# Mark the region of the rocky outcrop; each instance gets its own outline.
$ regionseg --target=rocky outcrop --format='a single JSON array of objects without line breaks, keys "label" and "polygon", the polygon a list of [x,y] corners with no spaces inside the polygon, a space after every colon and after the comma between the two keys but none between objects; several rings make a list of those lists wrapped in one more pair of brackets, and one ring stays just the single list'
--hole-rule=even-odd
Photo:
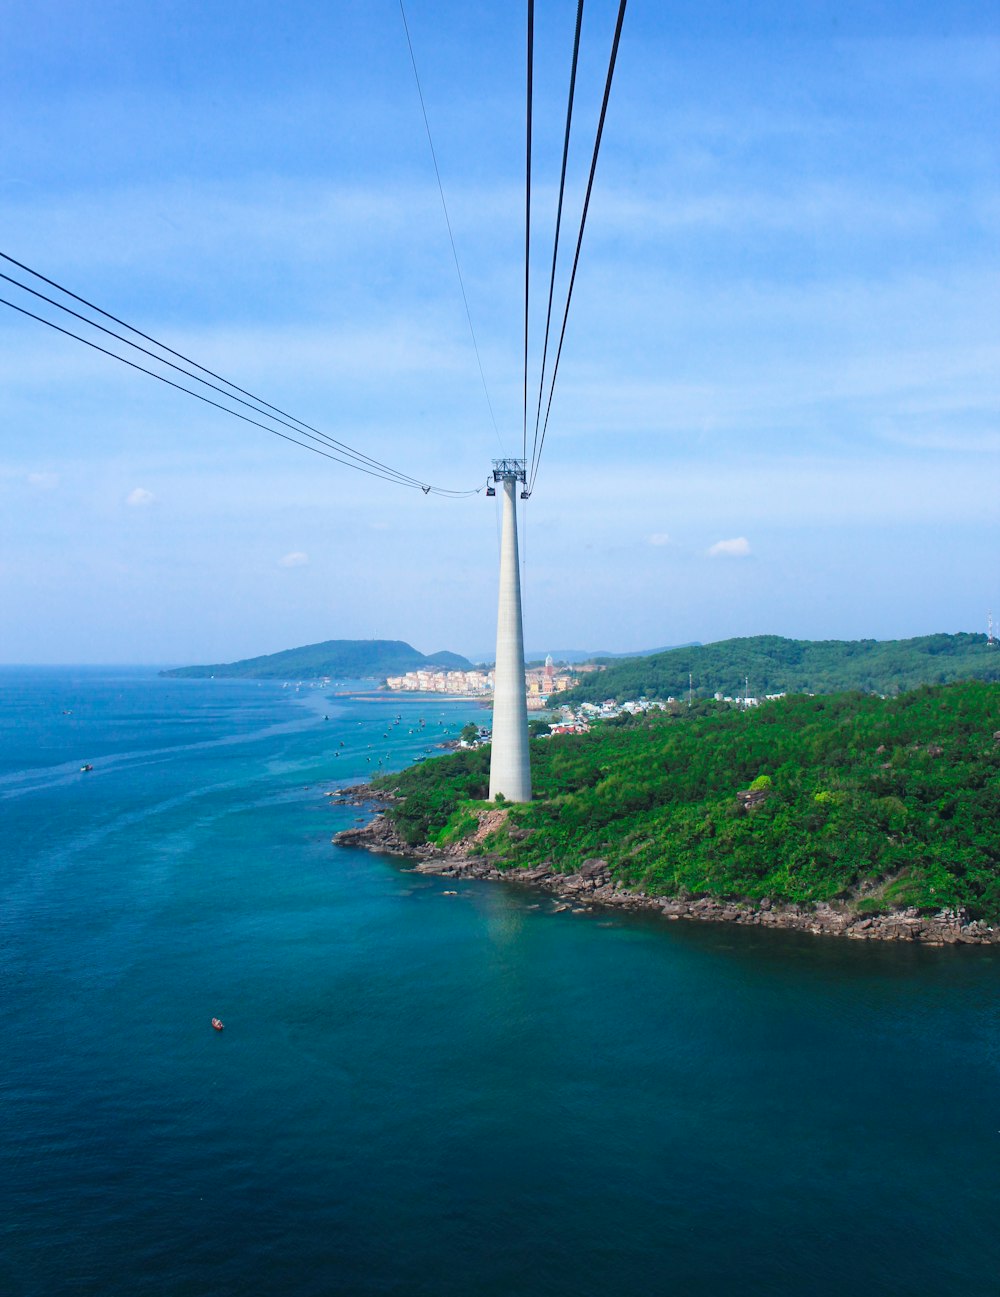
[{"label": "rocky outcrop", "polygon": [[763,804],[769,798],[771,791],[768,787],[759,789],[749,788],[736,792],[737,803],[743,811],[749,811]]},{"label": "rocky outcrop", "polygon": [[479,815],[479,826],[473,835],[452,849],[453,853],[464,854],[471,845],[481,845],[487,837],[505,824],[509,816],[509,809],[492,809]]},{"label": "rocky outcrop", "polygon": [[373,851],[408,856],[412,853],[412,849],[398,834],[390,821],[384,815],[378,815],[368,823],[359,827],[344,830],[336,834],[332,840],[336,845],[361,848]]},{"label": "rocky outcrop", "polygon": [[333,843],[402,857],[411,862],[416,872],[454,879],[478,879],[541,888],[556,897],[565,908],[584,909],[600,907],[659,912],[665,919],[736,923],[741,925],[804,931],[817,935],[839,936],[857,940],[878,940],[916,943],[933,946],[1000,943],[1000,929],[970,918],[964,910],[944,910],[929,916],[913,908],[876,913],[861,913],[844,904],[819,903],[814,906],[776,904],[766,897],[756,903],[701,897],[657,896],[626,888],[613,878],[607,860],[597,858],[586,859],[575,872],[561,872],[548,863],[532,869],[504,869],[496,855],[468,855],[472,842],[480,843],[505,821],[508,810],[492,810],[483,814],[477,833],[457,846],[442,851],[428,845],[411,847],[401,839],[385,816],[378,815],[365,825],[336,834]]},{"label": "rocky outcrop", "polygon": [[375,792],[368,784],[357,784],[334,789],[323,794],[334,804],[343,804],[377,810],[384,809],[399,799],[394,793],[387,791]]}]

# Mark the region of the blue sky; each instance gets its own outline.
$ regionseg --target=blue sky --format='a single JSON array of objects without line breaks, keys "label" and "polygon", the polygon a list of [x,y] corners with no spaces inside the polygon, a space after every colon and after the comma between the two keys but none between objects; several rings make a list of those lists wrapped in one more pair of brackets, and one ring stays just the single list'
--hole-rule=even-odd
[{"label": "blue sky", "polygon": [[[889,637],[984,627],[988,607],[1000,618],[1000,13],[996,4],[652,4],[631,0],[548,438],[524,524],[524,606],[529,647],[627,649],[766,632],[813,638]],[[498,450],[466,325],[396,0],[310,4],[0,2],[0,248],[367,454],[449,487],[479,486]],[[327,638],[401,637],[427,650],[489,653],[495,626],[497,535],[493,501],[435,499],[359,476],[191,401],[3,308],[0,329],[0,661],[219,661]],[[407,11],[491,399],[508,454],[520,449],[523,281],[523,7],[409,0]],[[533,374],[537,376],[575,4],[541,0],[537,23]],[[587,0],[567,229],[574,233],[616,6]]]}]

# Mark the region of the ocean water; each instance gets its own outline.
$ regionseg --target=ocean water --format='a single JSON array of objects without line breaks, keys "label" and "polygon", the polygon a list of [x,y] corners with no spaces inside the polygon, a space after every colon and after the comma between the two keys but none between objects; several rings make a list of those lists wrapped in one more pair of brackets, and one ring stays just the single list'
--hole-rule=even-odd
[{"label": "ocean water", "polygon": [[378,765],[400,766],[479,713],[472,703],[335,698],[330,691],[237,681],[163,680],[150,670],[2,669],[0,678],[0,1291],[7,1297],[103,1294],[223,1297],[236,1294],[623,1295],[992,1294],[1000,1291],[1000,951],[920,950],[616,915],[566,913],[517,885],[451,883],[412,875],[398,862],[330,845],[359,814],[322,796]]}]

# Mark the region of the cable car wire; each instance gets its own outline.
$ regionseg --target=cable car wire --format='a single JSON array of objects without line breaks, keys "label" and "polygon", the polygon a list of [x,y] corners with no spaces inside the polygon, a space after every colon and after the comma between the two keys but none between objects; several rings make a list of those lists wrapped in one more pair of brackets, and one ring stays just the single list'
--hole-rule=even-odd
[{"label": "cable car wire", "polygon": [[[216,392],[226,400],[240,404],[269,422],[263,423],[90,340],[0,296],[0,303],[217,409],[340,464],[377,478],[437,495],[455,498],[476,495],[482,490],[453,490],[425,483],[318,430],[108,312],[1,250],[0,257],[84,306],[221,383],[223,388],[2,272],[0,278],[155,361]],[[533,490],[546,437],[602,139],[627,2],[620,0],[612,47],[556,354],[550,378],[544,423],[541,418],[553,304],[582,23],[583,0],[578,0],[545,334],[530,468],[525,485],[525,499]],[[533,101],[534,0],[528,0],[527,11],[525,241],[524,361],[522,458],[527,461],[527,427]],[[403,0],[398,1],[450,242],[483,389],[498,442],[503,449],[481,359],[428,118]],[[295,436],[279,431],[272,423],[288,428]]]},{"label": "cable car wire", "polygon": [[[423,485],[419,480],[402,473],[388,465],[359,451],[300,420],[286,411],[270,403],[203,366],[193,359],[161,342],[155,338],[77,294],[45,275],[0,250],[0,257],[15,266],[97,313],[181,360],[254,401],[261,406],[292,421],[300,427],[294,431],[302,430],[303,435],[313,434],[335,448],[393,476]],[[45,296],[7,276],[2,275],[8,281],[37,296]],[[49,298],[44,298],[69,314],[78,314],[61,304],[55,302]],[[119,335],[111,334],[140,351],[146,350],[128,339],[121,339]],[[95,321],[86,321],[91,325],[104,331],[102,326]],[[159,363],[170,364],[165,358],[155,357]],[[192,373],[188,375],[200,382],[205,382]],[[264,415],[269,418],[274,417],[270,414]],[[239,400],[235,396],[229,399]],[[76,316],[82,320],[86,317]],[[145,352],[148,356],[154,353]]]},{"label": "cable car wire", "polygon": [[541,413],[553,304],[555,279],[559,246],[570,138],[581,35],[584,0],[578,1],[565,128],[553,252],[550,279],[547,313],[532,452],[532,464],[534,464],[538,442]]},{"label": "cable car wire", "polygon": [[300,441],[267,424],[251,418],[171,379],[114,352],[0,296],[0,303],[124,364],[225,413],[321,456],[371,476],[403,486],[412,486],[426,494],[460,497],[476,495],[483,489],[461,491],[451,490],[417,482],[412,483],[343,458],[319,446]]},{"label": "cable car wire", "polygon": [[526,171],[525,194],[525,281],[524,304],[524,372],[522,460],[526,459],[528,378],[529,316],[530,246],[532,131],[534,0],[528,0],[527,11],[526,111]]},{"label": "cable car wire", "polygon": [[314,430],[305,431],[309,425],[296,426],[300,421],[290,422],[228,392],[224,388],[201,377],[112,330],[4,273],[0,271],[0,278],[156,361],[204,385],[231,400],[284,426],[295,432],[321,442],[369,463],[373,467],[384,468],[401,482],[416,486],[425,485],[420,480],[399,472],[379,463],[324,434]]},{"label": "cable car wire", "polygon": [[545,418],[536,454],[533,459],[532,468],[527,488],[530,494],[534,484],[549,422],[555,385],[564,342],[568,317],[596,170],[626,8],[628,0],[620,0],[604,92],[578,235],[561,328],[559,341],[550,384]]}]

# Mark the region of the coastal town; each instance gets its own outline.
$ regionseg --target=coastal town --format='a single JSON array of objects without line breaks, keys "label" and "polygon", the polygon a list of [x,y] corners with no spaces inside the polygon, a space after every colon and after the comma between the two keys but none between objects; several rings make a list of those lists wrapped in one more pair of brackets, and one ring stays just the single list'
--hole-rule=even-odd
[{"label": "coastal town", "polygon": [[[664,700],[651,700],[644,697],[622,702],[609,698],[598,704],[587,702],[559,708],[559,717],[549,723],[549,733],[555,734],[588,732],[593,722],[615,719],[623,715],[642,715],[652,711],[666,711],[683,701],[671,696]],[[763,701],[772,701],[785,696],[784,694],[767,694],[763,699],[750,696],[732,696],[716,693],[714,697],[716,702],[728,704],[736,708],[756,708]]]},{"label": "coastal town", "polygon": [[[494,690],[495,676],[493,667],[482,667],[469,670],[420,669],[403,674],[388,676],[384,685],[389,691],[396,691],[446,694],[457,697],[482,698],[491,697]],[[525,684],[528,709],[538,711],[547,709],[550,695],[566,691],[579,683],[580,675],[602,669],[596,664],[581,664],[571,672],[563,666],[556,667],[550,654],[542,667],[528,667],[525,672]]]},{"label": "coastal town", "polygon": [[[679,700],[673,697],[662,700],[651,700],[644,697],[619,703],[614,697],[598,703],[584,702],[561,707],[555,695],[568,691],[578,684],[582,675],[605,670],[604,665],[596,663],[576,664],[571,671],[566,665],[556,665],[550,654],[542,667],[532,666],[525,670],[525,686],[528,711],[551,713],[547,731],[538,737],[550,734],[586,733],[594,722],[614,719],[624,714],[637,715],[656,710],[667,710]],[[421,669],[385,678],[385,689],[397,692],[432,693],[461,698],[479,698],[488,704],[492,699],[494,684],[494,667],[482,666],[469,670]],[[763,701],[771,701],[785,695],[768,694],[761,698],[750,695],[748,687],[741,695],[733,696],[716,693],[715,700],[738,707],[757,707]],[[489,741],[489,729],[483,729],[477,738],[463,742],[461,746],[473,747]]]}]

